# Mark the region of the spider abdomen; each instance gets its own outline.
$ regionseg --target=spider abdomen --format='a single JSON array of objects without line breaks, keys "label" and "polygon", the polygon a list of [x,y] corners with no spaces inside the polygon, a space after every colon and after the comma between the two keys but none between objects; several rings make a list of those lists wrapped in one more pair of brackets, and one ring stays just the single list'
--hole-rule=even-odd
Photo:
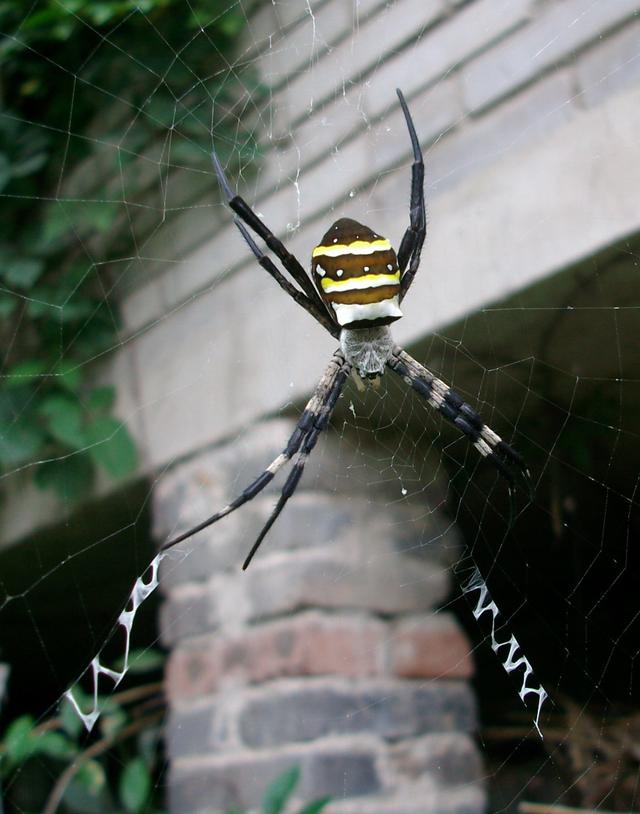
[{"label": "spider abdomen", "polygon": [[369,228],[351,219],[343,218],[333,224],[312,252],[312,274],[322,298],[332,309],[340,326],[348,328],[366,328],[385,325],[403,316],[399,307],[400,273],[396,255],[388,240],[374,232]]}]

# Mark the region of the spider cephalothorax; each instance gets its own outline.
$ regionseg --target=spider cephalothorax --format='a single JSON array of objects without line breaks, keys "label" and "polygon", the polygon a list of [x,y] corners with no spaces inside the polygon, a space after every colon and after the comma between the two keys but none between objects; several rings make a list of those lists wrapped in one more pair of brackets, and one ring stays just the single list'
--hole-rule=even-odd
[{"label": "spider cephalothorax", "polygon": [[[234,193],[214,151],[212,158],[220,184],[236,217],[235,223],[258,262],[293,299],[310,313],[340,344],[302,414],[284,450],[236,499],[198,525],[165,544],[162,549],[170,548],[234,511],[262,491],[282,467],[296,457],[277,504],[246,559],[242,568],[247,567],[264,537],[298,486],[307,459],[329,419],[350,373],[354,371],[362,378],[375,378],[388,368],[401,377],[413,390],[459,430],[473,445],[512,484],[518,475],[528,478],[526,466],[520,455],[485,424],[478,413],[457,393],[393,342],[388,325],[402,316],[400,305],[416,274],[426,233],[426,217],[424,195],[424,166],[420,145],[403,94],[398,90],[398,96],[410,136],[414,160],[412,165],[409,222],[396,255],[387,239],[354,220],[343,218],[333,224],[313,251],[311,276],[242,198]],[[292,279],[286,277],[256,243],[249,229],[262,239]]]}]

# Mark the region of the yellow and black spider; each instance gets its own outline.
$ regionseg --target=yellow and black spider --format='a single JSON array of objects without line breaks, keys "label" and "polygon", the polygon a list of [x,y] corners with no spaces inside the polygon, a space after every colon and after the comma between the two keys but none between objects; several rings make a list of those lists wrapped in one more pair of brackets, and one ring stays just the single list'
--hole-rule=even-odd
[{"label": "yellow and black spider", "polygon": [[[267,533],[296,489],[308,457],[329,420],[347,379],[352,371],[362,379],[377,378],[388,368],[397,374],[436,410],[463,433],[483,457],[489,460],[512,485],[517,474],[528,480],[528,472],[521,456],[484,423],[478,413],[458,394],[393,342],[388,325],[402,316],[400,305],[416,274],[426,233],[426,216],[424,194],[424,161],[412,119],[402,92],[397,92],[408,129],[413,150],[410,201],[410,224],[403,236],[397,256],[387,239],[354,220],[343,218],[333,224],[313,251],[311,278],[302,266],[240,196],[234,194],[214,151],[212,158],[219,182],[236,217],[235,223],[258,262],[294,300],[309,312],[340,344],[303,412],[284,450],[236,499],[204,521],[165,544],[163,550],[168,549],[218,521],[252,499],[265,488],[279,470],[297,456],[275,507],[243,564],[246,569]],[[288,280],[256,244],[247,226],[264,241],[294,281]]]}]

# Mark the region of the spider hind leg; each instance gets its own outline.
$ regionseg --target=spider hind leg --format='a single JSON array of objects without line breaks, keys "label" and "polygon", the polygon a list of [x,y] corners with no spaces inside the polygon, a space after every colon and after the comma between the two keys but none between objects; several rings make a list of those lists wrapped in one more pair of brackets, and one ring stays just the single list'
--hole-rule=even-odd
[{"label": "spider hind leg", "polygon": [[532,492],[530,474],[521,455],[486,424],[476,410],[463,400],[461,396],[400,348],[395,348],[387,365],[447,420],[463,433],[481,455],[492,463],[502,476],[513,486],[518,478],[524,483],[530,496]]},{"label": "spider hind leg", "polygon": [[403,236],[397,255],[399,268],[401,272],[401,282],[400,302],[403,300],[418,270],[422,248],[426,236],[427,222],[424,192],[424,161],[419,141],[407,103],[401,91],[396,90],[409,133],[413,154],[413,161],[411,173],[410,212],[410,224]]},{"label": "spider hind leg", "polygon": [[333,410],[352,367],[345,359],[341,351],[336,351],[294,429],[284,449],[255,480],[250,483],[236,498],[220,510],[197,525],[164,544],[160,550],[167,550],[214,524],[257,496],[271,481],[280,470],[284,466],[297,455],[294,465],[283,487],[279,501],[260,534],[243,566],[243,571],[247,567],[262,541],[298,485],[308,456],[314,447],[321,431],[327,426]]},{"label": "spider hind leg", "polygon": [[[301,443],[297,457],[284,485],[277,503],[246,558],[241,569],[246,570],[266,535],[290,498],[295,492],[302,476],[306,462],[317,442],[320,433],[325,429],[352,367],[344,359],[342,354],[338,352],[321,381],[312,399],[317,398],[317,404],[311,409],[307,406],[311,419],[309,429]],[[333,367],[336,363],[337,356],[337,366],[334,371]]]}]

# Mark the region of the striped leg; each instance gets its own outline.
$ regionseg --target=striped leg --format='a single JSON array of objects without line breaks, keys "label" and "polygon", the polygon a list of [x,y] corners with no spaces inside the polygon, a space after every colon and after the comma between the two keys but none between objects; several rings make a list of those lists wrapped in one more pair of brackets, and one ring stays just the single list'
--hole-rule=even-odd
[{"label": "striped leg", "polygon": [[520,475],[528,485],[530,475],[523,458],[495,432],[485,424],[480,416],[461,396],[400,348],[396,348],[387,364],[396,373],[435,409],[466,436],[482,456],[488,459],[511,484],[515,484],[515,475]]},{"label": "striped leg", "polygon": [[426,212],[424,194],[424,162],[419,142],[407,104],[401,91],[397,89],[397,93],[405,119],[409,133],[413,150],[414,160],[412,167],[410,205],[410,224],[403,237],[397,255],[399,268],[401,272],[401,279],[400,302],[404,298],[419,267],[420,257],[426,234]]},{"label": "striped leg", "polygon": [[[212,154],[212,160],[218,180],[230,207],[243,222],[261,238],[280,261],[286,270],[303,291],[308,304],[303,306],[315,316],[324,315],[325,319],[332,319],[313,282],[295,256],[288,251],[284,245],[263,222],[241,196],[235,195],[224,172],[223,168],[214,150]],[[269,272],[273,277],[273,272],[261,263]],[[247,240],[246,234],[241,230],[243,237]]]},{"label": "striped leg", "polygon": [[312,420],[312,425],[302,444],[292,469],[283,487],[281,494],[275,507],[246,558],[242,568],[246,570],[266,535],[290,498],[294,493],[302,476],[307,459],[314,448],[321,432],[326,428],[334,408],[350,372],[351,366],[345,362],[343,367],[335,378],[330,388],[326,389],[319,408]]},{"label": "striped leg", "polygon": [[314,317],[334,338],[338,339],[340,335],[340,327],[330,317],[326,310],[319,311],[306,295],[290,283],[280,272],[270,258],[263,253],[253,239],[244,224],[236,217],[234,221],[239,231],[260,265],[272,276],[285,292]]},{"label": "striped leg", "polygon": [[346,362],[341,351],[336,351],[299,420],[284,449],[258,477],[242,491],[240,495],[220,510],[197,525],[164,544],[160,550],[167,550],[217,522],[257,496],[270,482],[281,468],[286,464],[300,451],[299,455],[283,489],[284,502],[271,517],[243,567],[246,568],[255,551],[280,512],[286,501],[294,492],[300,478],[306,458],[313,448],[319,433],[327,425],[332,411],[352,367]]}]

